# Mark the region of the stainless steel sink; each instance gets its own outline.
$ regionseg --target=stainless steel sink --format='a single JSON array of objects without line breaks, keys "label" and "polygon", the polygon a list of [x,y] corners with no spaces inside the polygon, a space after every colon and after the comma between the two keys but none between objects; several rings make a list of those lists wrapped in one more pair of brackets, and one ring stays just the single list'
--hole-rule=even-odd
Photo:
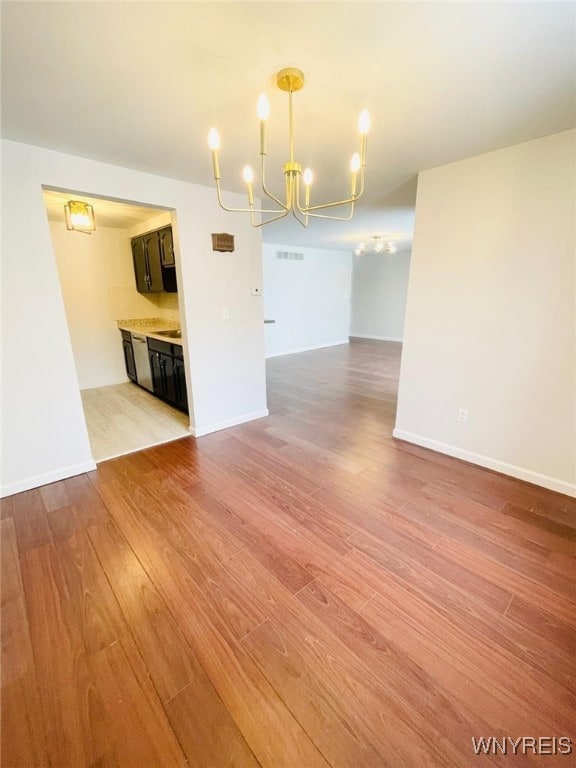
[{"label": "stainless steel sink", "polygon": [[175,329],[165,330],[156,331],[156,335],[164,336],[170,338],[181,339],[182,337],[181,330]]}]

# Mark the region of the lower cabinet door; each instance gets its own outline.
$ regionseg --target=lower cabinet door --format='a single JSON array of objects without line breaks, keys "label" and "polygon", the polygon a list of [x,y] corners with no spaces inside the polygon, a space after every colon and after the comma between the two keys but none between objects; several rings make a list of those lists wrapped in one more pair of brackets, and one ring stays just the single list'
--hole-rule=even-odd
[{"label": "lower cabinet door", "polygon": [[155,351],[149,350],[149,356],[153,390],[155,394],[161,397],[164,397],[164,388],[161,365],[160,366],[161,353]]},{"label": "lower cabinet door", "polygon": [[150,367],[154,394],[182,410],[188,412],[187,398],[185,376],[183,361],[162,352],[149,348]]},{"label": "lower cabinet door", "polygon": [[160,366],[163,385],[163,397],[169,402],[176,405],[177,401],[175,377],[174,372],[174,359],[170,356],[160,353]]},{"label": "lower cabinet door", "polygon": [[126,370],[126,372],[129,378],[134,381],[137,381],[135,362],[134,357],[133,346],[131,341],[123,340],[123,347]]},{"label": "lower cabinet door", "polygon": [[174,376],[176,388],[176,394],[177,400],[176,404],[178,408],[188,413],[188,406],[186,384],[184,364],[182,360],[174,359]]}]

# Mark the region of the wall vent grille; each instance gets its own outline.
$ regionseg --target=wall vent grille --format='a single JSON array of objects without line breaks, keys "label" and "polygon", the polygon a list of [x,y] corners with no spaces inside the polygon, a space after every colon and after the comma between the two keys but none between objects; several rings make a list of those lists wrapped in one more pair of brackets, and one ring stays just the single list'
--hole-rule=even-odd
[{"label": "wall vent grille", "polygon": [[276,250],[276,258],[282,260],[304,261],[304,254],[299,252],[294,252]]}]

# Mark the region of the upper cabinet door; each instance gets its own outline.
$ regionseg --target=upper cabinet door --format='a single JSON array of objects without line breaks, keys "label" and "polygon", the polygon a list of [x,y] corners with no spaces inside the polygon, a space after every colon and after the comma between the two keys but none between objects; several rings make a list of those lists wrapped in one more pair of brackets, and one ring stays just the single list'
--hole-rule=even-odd
[{"label": "upper cabinet door", "polygon": [[137,290],[142,293],[177,292],[177,285],[172,233],[172,227],[166,227],[132,238],[131,242]]},{"label": "upper cabinet door", "polygon": [[142,293],[146,293],[150,291],[149,284],[148,266],[144,244],[144,240],[141,238],[134,238],[131,242],[135,275],[136,285],[137,290]]},{"label": "upper cabinet door", "polygon": [[172,227],[170,226],[159,230],[160,252],[162,266],[167,267],[175,266],[175,261],[173,244]]},{"label": "upper cabinet door", "polygon": [[149,292],[163,292],[164,288],[160,255],[160,248],[158,231],[154,231],[143,236],[144,244],[147,258],[149,274]]}]

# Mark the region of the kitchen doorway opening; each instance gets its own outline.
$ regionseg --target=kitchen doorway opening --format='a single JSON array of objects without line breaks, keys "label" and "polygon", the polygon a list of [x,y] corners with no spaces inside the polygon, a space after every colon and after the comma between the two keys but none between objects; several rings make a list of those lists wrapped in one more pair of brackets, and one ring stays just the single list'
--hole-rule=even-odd
[{"label": "kitchen doorway opening", "polygon": [[[176,221],[172,210],[138,203],[108,199],[44,187],[43,193],[87,429],[94,461],[98,462],[183,437],[190,437],[188,407],[186,332],[181,318],[177,274],[178,248],[174,246]],[[93,206],[96,228],[91,234],[67,229],[64,205],[70,200],[77,200]]]}]

